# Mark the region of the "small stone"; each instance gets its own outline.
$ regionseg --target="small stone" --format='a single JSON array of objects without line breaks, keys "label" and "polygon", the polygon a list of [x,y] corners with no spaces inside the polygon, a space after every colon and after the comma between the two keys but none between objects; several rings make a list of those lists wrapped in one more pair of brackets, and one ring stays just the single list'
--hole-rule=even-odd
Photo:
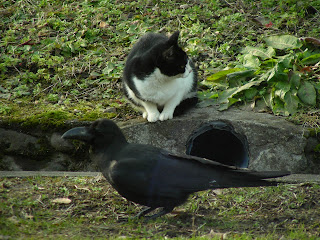
[{"label": "small stone", "polygon": [[107,107],[106,110],[105,108],[103,112],[106,113],[116,113],[117,109],[114,107]]}]

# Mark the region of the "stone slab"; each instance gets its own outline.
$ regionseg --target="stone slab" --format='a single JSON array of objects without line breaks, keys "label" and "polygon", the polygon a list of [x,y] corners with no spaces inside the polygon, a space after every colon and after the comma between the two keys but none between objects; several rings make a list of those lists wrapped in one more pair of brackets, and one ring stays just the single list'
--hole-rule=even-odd
[{"label": "stone slab", "polygon": [[[249,168],[257,171],[270,170],[288,170],[294,173],[320,173],[320,163],[307,158],[305,152],[309,141],[310,135],[307,129],[289,122],[284,118],[265,113],[258,113],[234,108],[227,111],[217,111],[215,107],[196,108],[181,116],[168,121],[151,123],[143,122],[138,123],[136,122],[132,125],[123,126],[122,129],[129,142],[148,144],[163,148],[173,153],[182,154],[186,152],[186,142],[188,138],[193,132],[204,124],[213,121],[222,121],[227,122],[233,126],[235,131],[245,136],[248,141],[250,157]],[[207,147],[215,147],[207,143]]]},{"label": "stone slab", "polygon": [[[29,177],[34,177],[38,176],[45,177],[96,177],[101,175],[101,172],[75,172],[55,171],[0,171],[0,176],[1,178],[12,177],[22,177],[20,178]],[[305,183],[309,182],[320,183],[320,175],[316,174],[294,174],[280,178],[276,178],[276,180],[289,183]]]},{"label": "stone slab", "polygon": [[57,171],[0,171],[0,177],[4,178],[5,177],[32,177],[36,176],[47,177],[96,177],[100,175],[102,173],[98,172],[75,172]]}]

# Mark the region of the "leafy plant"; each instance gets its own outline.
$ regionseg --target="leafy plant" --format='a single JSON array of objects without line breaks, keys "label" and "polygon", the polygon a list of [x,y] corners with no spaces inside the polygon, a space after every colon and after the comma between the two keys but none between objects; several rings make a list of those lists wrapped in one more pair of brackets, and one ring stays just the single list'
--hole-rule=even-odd
[{"label": "leafy plant", "polygon": [[[212,91],[216,94],[200,94],[202,98],[216,100],[211,103],[216,103],[220,104],[220,110],[225,110],[235,103],[251,101],[253,108],[258,101],[261,102],[271,109],[275,114],[286,115],[294,114],[300,109],[304,107],[315,107],[319,106],[320,100],[319,89],[320,91],[320,50],[310,43],[310,39],[302,40],[290,35],[283,35],[279,36],[273,36],[265,38],[265,45],[256,47],[248,46],[244,48],[237,58],[238,60],[233,68],[220,71],[208,77],[203,83],[211,88],[209,92]],[[312,39],[313,42],[318,40]]]}]

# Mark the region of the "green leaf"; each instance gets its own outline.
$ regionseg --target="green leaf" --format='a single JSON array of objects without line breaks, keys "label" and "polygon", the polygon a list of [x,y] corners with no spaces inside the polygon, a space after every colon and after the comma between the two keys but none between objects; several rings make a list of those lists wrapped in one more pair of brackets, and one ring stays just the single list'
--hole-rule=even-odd
[{"label": "green leaf", "polygon": [[278,62],[278,60],[276,59],[269,59],[262,62],[263,67],[267,68],[271,68],[275,66]]},{"label": "green leaf", "polygon": [[227,76],[227,80],[230,81],[236,79],[242,78],[246,78],[249,77],[254,76],[254,74],[255,70],[251,69],[251,70],[238,71],[233,73],[228,74]]},{"label": "green leaf", "polygon": [[218,109],[220,111],[227,110],[229,106],[229,104],[228,103],[224,103],[220,105]]},{"label": "green leaf", "polygon": [[320,62],[320,53],[316,54],[315,54],[305,58],[300,61],[305,65],[312,65],[317,63]]},{"label": "green leaf", "polygon": [[288,81],[288,74],[284,72],[284,68],[282,64],[281,63],[277,63],[275,67],[271,69],[266,73],[267,79],[267,81]]},{"label": "green leaf", "polygon": [[298,89],[300,85],[300,80],[301,76],[300,73],[296,72],[295,72],[291,75],[290,80],[290,84],[292,89]]},{"label": "green leaf", "polygon": [[258,69],[261,64],[259,58],[251,54],[248,54],[244,55],[243,59],[243,63],[244,67],[249,68]]},{"label": "green leaf", "polygon": [[274,97],[273,100],[272,110],[274,114],[289,115],[287,111],[287,114],[284,107],[284,102],[279,98],[278,97]]},{"label": "green leaf", "polygon": [[127,33],[132,34],[136,33],[137,31],[138,25],[137,24],[134,24],[130,25],[130,26],[127,31]]},{"label": "green leaf", "polygon": [[266,93],[263,97],[265,103],[267,107],[271,108],[272,110],[272,104],[273,96],[272,92],[267,92],[269,93]]},{"label": "green leaf", "polygon": [[275,95],[281,98],[282,99],[284,99],[285,95],[290,89],[290,87],[291,87],[289,82],[285,82],[281,81],[276,83],[275,87],[277,90],[275,91]]},{"label": "green leaf", "polygon": [[293,54],[289,54],[282,56],[278,57],[279,61],[278,62],[279,67],[284,70],[286,68],[292,68],[292,62],[294,59],[295,58]]},{"label": "green leaf", "polygon": [[264,81],[266,80],[261,79],[259,80],[255,80],[251,81],[244,85],[238,88],[236,92],[233,94],[235,94],[250,88],[253,86],[261,85],[259,84]]},{"label": "green leaf", "polygon": [[277,71],[277,70],[278,69],[274,68],[269,71],[269,76],[267,80],[270,81],[284,81],[288,80],[288,75],[285,73]]},{"label": "green leaf", "polygon": [[296,91],[289,91],[285,94],[284,98],[285,104],[284,106],[286,110],[289,114],[293,114],[297,112],[299,103],[300,102],[298,97],[296,95]]},{"label": "green leaf", "polygon": [[276,83],[275,87],[278,89],[280,89],[287,92],[288,91],[290,90],[290,83],[286,81],[280,81]]},{"label": "green leaf", "polygon": [[238,88],[236,87],[234,88],[230,88],[222,92],[221,95],[220,95],[218,100],[219,104],[224,103],[228,103],[229,101],[228,99],[230,98],[237,92]]},{"label": "green leaf", "polygon": [[228,74],[236,72],[243,70],[244,69],[238,68],[231,68],[233,69],[223,70],[218,72],[206,78],[208,79],[205,80],[210,81],[219,81],[225,79]]},{"label": "green leaf", "polygon": [[252,99],[257,95],[258,91],[256,88],[251,88],[244,91],[244,92],[246,99],[250,100]]},{"label": "green leaf", "polygon": [[262,60],[271,59],[274,55],[275,57],[276,53],[273,47],[269,46],[267,49],[256,47],[247,46],[242,52],[242,53],[247,54],[251,54],[255,56],[263,58],[262,59]]},{"label": "green leaf", "polygon": [[229,107],[234,104],[240,101],[240,99],[238,98],[229,98],[229,104],[228,105]]},{"label": "green leaf", "polygon": [[209,91],[199,91],[197,95],[198,95],[198,97],[201,101],[207,99],[211,99],[218,98],[218,93]]},{"label": "green leaf", "polygon": [[311,83],[306,81],[307,82],[302,82],[302,83],[298,91],[298,96],[302,102],[308,105],[310,105],[314,106],[316,103],[316,92],[315,88]]},{"label": "green leaf", "polygon": [[[230,101],[232,97],[238,93],[239,93],[245,90],[249,89],[253,86],[259,85],[261,82],[266,81],[263,79],[259,79],[261,80],[256,80],[249,82],[246,84],[240,87],[230,88],[222,92],[220,96],[219,95],[218,103],[220,104],[228,104],[228,106],[231,106],[232,103],[233,105],[232,101]],[[223,105],[222,109],[223,107],[224,109],[225,105]]]},{"label": "green leaf", "polygon": [[102,71],[103,74],[107,75],[111,73],[115,68],[115,64],[111,62],[107,62],[106,66]]},{"label": "green leaf", "polygon": [[302,46],[302,42],[296,37],[289,35],[283,35],[279,36],[273,36],[265,38],[265,41],[267,45],[277,49],[283,50],[286,49],[294,49],[299,48]]}]

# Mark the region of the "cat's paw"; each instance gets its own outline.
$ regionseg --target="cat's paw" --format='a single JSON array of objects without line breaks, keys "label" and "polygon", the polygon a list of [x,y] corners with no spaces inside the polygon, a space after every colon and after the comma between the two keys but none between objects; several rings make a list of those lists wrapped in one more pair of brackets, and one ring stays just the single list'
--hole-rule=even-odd
[{"label": "cat's paw", "polygon": [[174,118],[173,117],[173,112],[169,111],[171,112],[167,111],[164,111],[160,114],[159,119],[160,121],[164,121],[170,119]]},{"label": "cat's paw", "polygon": [[150,122],[157,122],[155,121],[159,120],[159,114],[160,116],[159,112],[157,113],[148,113],[147,120]]},{"label": "cat's paw", "polygon": [[148,115],[148,113],[146,111],[142,113],[144,114],[142,115],[144,119],[147,119]]}]

